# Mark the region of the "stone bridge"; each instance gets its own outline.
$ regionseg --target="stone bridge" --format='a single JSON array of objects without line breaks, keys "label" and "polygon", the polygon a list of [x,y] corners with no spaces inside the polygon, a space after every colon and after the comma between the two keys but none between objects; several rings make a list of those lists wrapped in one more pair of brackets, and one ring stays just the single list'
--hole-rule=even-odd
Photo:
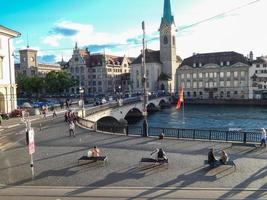
[{"label": "stone bridge", "polygon": [[[120,123],[124,123],[125,121],[125,117],[128,116],[143,116],[143,103],[139,96],[136,98],[122,100],[118,102],[115,102],[91,108],[87,108],[86,110],[80,110],[78,114],[80,118],[79,119],[79,123],[84,126],[93,129],[97,129],[96,125],[98,121],[107,118],[114,121],[114,120]],[[150,98],[149,99],[147,105],[147,109],[148,113],[150,111],[159,110],[161,106],[169,105],[171,102],[171,97],[169,96],[162,96],[164,97]]]}]

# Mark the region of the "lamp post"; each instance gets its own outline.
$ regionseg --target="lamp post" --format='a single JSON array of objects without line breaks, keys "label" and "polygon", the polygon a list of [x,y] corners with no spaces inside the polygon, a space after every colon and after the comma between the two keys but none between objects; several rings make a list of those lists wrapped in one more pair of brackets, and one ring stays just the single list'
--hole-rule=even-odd
[{"label": "lamp post", "polygon": [[84,98],[83,93],[84,95],[84,90],[80,85],[79,90],[80,96],[80,100],[82,108],[82,117],[85,117],[85,113],[84,110],[85,112],[84,107]]},{"label": "lamp post", "polygon": [[142,59],[142,67],[144,71],[143,72],[144,76],[143,77],[144,95],[143,102],[143,114],[144,118],[143,125],[143,131],[142,135],[143,137],[147,137],[148,135],[148,130],[147,113],[147,104],[148,100],[147,87],[147,76],[145,60],[145,23],[143,20],[142,24],[143,36],[142,44],[143,42]]}]

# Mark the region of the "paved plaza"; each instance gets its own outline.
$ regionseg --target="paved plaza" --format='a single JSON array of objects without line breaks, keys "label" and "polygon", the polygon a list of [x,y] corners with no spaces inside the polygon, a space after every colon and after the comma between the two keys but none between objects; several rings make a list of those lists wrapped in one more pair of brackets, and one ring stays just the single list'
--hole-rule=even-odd
[{"label": "paved plaza", "polygon": [[[30,157],[23,137],[9,149],[0,152],[0,182],[3,187],[10,186],[33,186],[78,187],[68,192],[68,195],[78,195],[89,191],[89,188],[106,187],[148,187],[152,189],[140,193],[140,197],[155,188],[203,188],[209,189],[224,188],[228,190],[221,195],[222,199],[238,195],[243,188],[259,191],[255,195],[259,197],[266,197],[267,183],[266,179],[267,175],[267,150],[246,146],[234,146],[230,143],[225,143],[168,139],[159,140],[156,138],[145,138],[133,136],[126,136],[106,134],[91,132],[76,126],[77,136],[74,138],[68,136],[68,125],[63,121],[63,117],[43,122],[41,131],[39,127],[39,122],[33,123],[36,135],[36,153],[34,153],[34,161],[35,177],[32,181],[30,166]],[[226,150],[229,155],[236,164],[236,170],[230,166],[222,166],[215,169],[211,169],[203,164],[203,160],[207,159],[207,154],[210,147],[215,148],[215,153],[219,156],[222,149]],[[156,148],[162,147],[166,151],[169,158],[169,166],[138,165],[141,157],[150,157],[150,153]],[[99,147],[102,155],[108,156],[108,162],[104,167],[101,163],[77,164],[78,158],[84,154],[95,145]],[[22,127],[2,133],[2,137],[22,130]],[[253,195],[254,192],[247,195]]]}]

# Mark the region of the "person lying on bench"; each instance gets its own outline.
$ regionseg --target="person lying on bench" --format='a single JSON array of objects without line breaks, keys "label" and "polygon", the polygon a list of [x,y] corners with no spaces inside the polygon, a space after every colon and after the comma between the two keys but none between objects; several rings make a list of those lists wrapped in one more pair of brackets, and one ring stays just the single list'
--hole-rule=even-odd
[{"label": "person lying on bench", "polygon": [[217,162],[217,160],[214,154],[214,152],[213,148],[211,148],[208,154],[208,162],[211,167],[212,167],[216,166]]},{"label": "person lying on bench", "polygon": [[167,161],[168,159],[166,154],[161,147],[159,150],[158,148],[150,154],[153,155],[151,156],[155,155],[154,158],[155,160],[160,161]]},{"label": "person lying on bench", "polygon": [[225,165],[228,163],[229,159],[228,155],[227,154],[223,149],[221,152],[221,155],[220,162]]}]

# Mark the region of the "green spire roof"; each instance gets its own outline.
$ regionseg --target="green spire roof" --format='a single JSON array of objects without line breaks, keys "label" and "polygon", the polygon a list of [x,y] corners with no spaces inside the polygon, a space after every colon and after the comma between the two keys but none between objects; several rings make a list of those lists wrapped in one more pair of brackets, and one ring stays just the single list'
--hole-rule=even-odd
[{"label": "green spire roof", "polygon": [[171,5],[170,0],[164,0],[164,8],[162,20],[162,24],[164,22],[170,25],[174,23],[174,18],[171,12]]}]

